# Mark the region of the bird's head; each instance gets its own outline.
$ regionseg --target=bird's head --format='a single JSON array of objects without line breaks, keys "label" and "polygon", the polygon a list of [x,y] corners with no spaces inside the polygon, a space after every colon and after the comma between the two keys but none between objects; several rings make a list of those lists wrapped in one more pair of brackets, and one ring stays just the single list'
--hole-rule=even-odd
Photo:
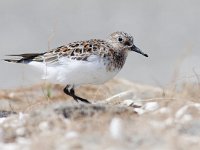
[{"label": "bird's head", "polygon": [[109,37],[107,41],[115,48],[119,50],[125,50],[134,51],[141,54],[146,57],[148,57],[148,55],[142,52],[139,48],[134,45],[134,40],[132,36],[124,32],[116,32],[112,33]]}]

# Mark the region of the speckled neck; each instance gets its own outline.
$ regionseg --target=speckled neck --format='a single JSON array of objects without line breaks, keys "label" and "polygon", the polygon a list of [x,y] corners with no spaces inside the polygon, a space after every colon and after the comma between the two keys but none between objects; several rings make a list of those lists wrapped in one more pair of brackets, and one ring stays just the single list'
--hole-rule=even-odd
[{"label": "speckled neck", "polygon": [[125,63],[127,56],[128,51],[126,50],[120,50],[122,51],[113,52],[112,58],[110,62],[108,63],[107,68],[108,71],[112,71],[121,70],[121,69]]}]

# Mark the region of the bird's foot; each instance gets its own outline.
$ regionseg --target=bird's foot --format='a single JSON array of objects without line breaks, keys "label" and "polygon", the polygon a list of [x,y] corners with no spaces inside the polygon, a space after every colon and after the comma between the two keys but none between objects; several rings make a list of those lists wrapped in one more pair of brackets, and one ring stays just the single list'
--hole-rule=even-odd
[{"label": "bird's foot", "polygon": [[88,100],[75,95],[75,92],[73,87],[71,88],[72,87],[68,85],[64,88],[63,92],[64,90],[64,93],[72,97],[73,97],[73,99],[77,102],[81,101],[82,102],[89,104],[91,104]]}]

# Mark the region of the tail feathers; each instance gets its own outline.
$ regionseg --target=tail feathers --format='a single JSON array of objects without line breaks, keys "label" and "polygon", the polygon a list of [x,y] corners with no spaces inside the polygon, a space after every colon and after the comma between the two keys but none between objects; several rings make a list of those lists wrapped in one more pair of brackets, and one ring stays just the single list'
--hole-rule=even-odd
[{"label": "tail feathers", "polygon": [[28,63],[34,59],[34,58],[43,54],[45,53],[31,53],[29,54],[24,54],[14,55],[16,54],[12,55],[6,55],[9,56],[13,57],[12,56],[16,57],[20,57],[22,58],[10,59],[4,59],[4,61],[16,63]]},{"label": "tail feathers", "polygon": [[16,60],[12,59],[4,59],[4,61],[16,63],[22,63],[20,58],[18,61],[16,58]]}]

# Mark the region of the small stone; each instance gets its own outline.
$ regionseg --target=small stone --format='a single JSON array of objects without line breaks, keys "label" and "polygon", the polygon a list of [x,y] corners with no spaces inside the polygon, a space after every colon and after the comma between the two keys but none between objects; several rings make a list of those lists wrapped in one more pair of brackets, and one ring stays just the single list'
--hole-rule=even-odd
[{"label": "small stone", "polygon": [[111,121],[110,126],[110,130],[109,128],[111,136],[111,137],[115,139],[121,139],[123,136],[122,126],[122,122],[120,118],[113,118]]},{"label": "small stone", "polygon": [[134,111],[140,115],[144,114],[145,112],[146,111],[142,108],[134,108]]},{"label": "small stone", "polygon": [[144,109],[148,111],[153,111],[159,108],[159,104],[156,102],[149,102],[144,105]]},{"label": "small stone", "polygon": [[66,133],[65,136],[67,139],[72,139],[80,137],[78,136],[80,135],[76,132],[74,131],[70,131]]},{"label": "small stone", "polygon": [[134,101],[130,99],[126,100],[125,100],[120,104],[123,106],[132,106],[134,103]]},{"label": "small stone", "polygon": [[3,121],[4,123],[7,118],[5,117],[4,118],[0,118],[0,125],[1,123],[2,125]]},{"label": "small stone", "polygon": [[43,130],[48,130],[49,129],[49,125],[48,122],[41,122],[39,125],[39,129],[45,131]]}]

